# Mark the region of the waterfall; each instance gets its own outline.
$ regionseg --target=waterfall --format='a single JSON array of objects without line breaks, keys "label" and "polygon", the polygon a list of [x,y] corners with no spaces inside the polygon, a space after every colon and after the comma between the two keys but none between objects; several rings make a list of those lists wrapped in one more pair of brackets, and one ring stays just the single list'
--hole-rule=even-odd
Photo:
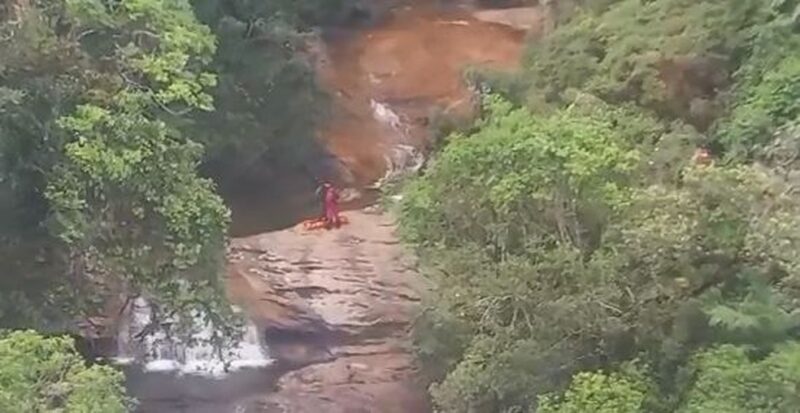
[{"label": "waterfall", "polygon": [[372,109],[373,116],[377,121],[385,126],[387,126],[392,130],[401,135],[401,138],[405,138],[406,132],[404,129],[399,115],[391,109],[388,105],[374,100],[370,100],[370,105]]},{"label": "waterfall", "polygon": [[203,322],[199,314],[195,317],[198,331],[186,342],[166,336],[162,330],[138,337],[150,321],[151,313],[150,307],[144,299],[138,298],[130,304],[125,322],[121,326],[118,335],[118,352],[116,361],[121,364],[138,364],[146,372],[172,372],[183,374],[214,376],[223,376],[229,372],[247,368],[261,368],[269,366],[272,362],[260,341],[258,330],[252,322],[248,322],[241,340],[232,348],[224,350],[225,360],[220,360],[214,348],[208,341],[213,335],[209,325]]},{"label": "waterfall", "polygon": [[400,116],[386,104],[371,99],[370,104],[372,110],[373,118],[391,132],[392,139],[390,148],[388,153],[384,156],[387,167],[386,174],[373,185],[374,188],[378,188],[409,173],[417,172],[422,166],[424,162],[424,154],[413,146],[408,144],[408,130],[405,125]]}]

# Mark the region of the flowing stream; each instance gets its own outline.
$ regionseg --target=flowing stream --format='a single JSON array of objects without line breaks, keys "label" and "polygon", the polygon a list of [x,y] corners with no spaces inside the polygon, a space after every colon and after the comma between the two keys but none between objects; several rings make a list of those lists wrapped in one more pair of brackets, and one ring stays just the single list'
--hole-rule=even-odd
[{"label": "flowing stream", "polygon": [[370,99],[370,105],[374,119],[381,127],[385,138],[389,143],[389,147],[384,156],[386,171],[382,177],[369,187],[379,189],[385,184],[401,178],[406,174],[416,172],[423,166],[425,159],[422,151],[416,148],[411,141],[409,129],[407,123],[402,120],[399,114],[386,104]]}]

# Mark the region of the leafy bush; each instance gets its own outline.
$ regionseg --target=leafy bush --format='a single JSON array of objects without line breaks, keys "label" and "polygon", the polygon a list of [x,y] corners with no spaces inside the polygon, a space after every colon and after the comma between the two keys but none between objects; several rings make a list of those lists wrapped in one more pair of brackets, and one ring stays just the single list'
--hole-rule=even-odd
[{"label": "leafy bush", "polygon": [[558,398],[550,396],[544,396],[540,398],[539,405],[534,411],[538,413],[580,413],[587,412],[610,413],[640,413],[648,388],[641,383],[617,374],[589,373],[585,372],[575,375],[571,384],[562,397]]},{"label": "leafy bush", "polygon": [[796,389],[800,382],[800,344],[792,343],[780,347],[762,360],[754,360],[745,348],[727,345],[706,351],[695,356],[690,365],[693,376],[693,384],[685,403],[677,412],[681,413],[704,413],[708,412],[755,413],[766,412],[784,413],[795,412],[800,404]]},{"label": "leafy bush", "polygon": [[0,411],[23,413],[124,413],[131,406],[123,388],[123,377],[121,373],[109,367],[96,365],[88,367],[77,353],[70,338],[66,337],[57,337],[47,338],[30,331],[18,331],[0,336]]},{"label": "leafy bush", "polygon": [[[453,244],[465,239],[492,248],[495,255],[521,251],[530,245],[549,245],[559,241],[572,243],[580,248],[589,248],[597,234],[596,227],[602,224],[602,214],[622,202],[625,197],[624,184],[638,164],[638,157],[633,136],[615,133],[617,121],[624,113],[605,110],[588,110],[575,106],[544,118],[533,117],[524,109],[515,109],[506,101],[494,97],[487,100],[487,115],[478,132],[470,136],[452,136],[452,143],[443,152],[425,178],[409,187],[407,199],[402,205],[407,233],[414,239]],[[630,130],[651,132],[649,125],[639,130],[635,126]]]},{"label": "leafy bush", "polygon": [[315,1],[292,2],[239,0],[228,2],[217,0],[194,0],[193,4],[200,18],[213,29],[218,45],[211,67],[217,72],[219,81],[212,91],[216,109],[209,113],[196,113],[184,127],[206,148],[204,164],[214,177],[226,183],[257,174],[265,169],[295,166],[306,160],[314,147],[315,128],[326,107],[326,97],[317,84],[311,65],[311,58],[305,50],[309,39],[303,31],[307,28],[300,15],[310,7],[319,10],[335,4],[319,4]]},{"label": "leafy bush", "polygon": [[[726,56],[735,52],[745,44],[750,26],[766,20],[767,15],[766,0],[749,0],[732,3],[724,0],[697,2],[682,0],[662,0],[656,1],[622,0],[596,13],[586,12],[580,13],[539,42],[533,44],[528,54],[527,64],[529,72],[525,76],[530,79],[535,89],[547,96],[558,97],[569,88],[580,88],[611,101],[631,101],[660,110],[666,110],[671,97],[664,81],[665,70],[664,63],[682,56],[701,57],[715,55]],[[718,73],[714,78],[724,77],[726,67],[722,65],[714,68]]]},{"label": "leafy bush", "polygon": [[206,112],[214,108],[210,91],[218,78],[206,69],[215,52],[215,39],[208,28],[197,21],[187,0],[147,0],[113,3],[94,0],[63,0],[46,2],[24,2],[15,19],[0,21],[0,44],[3,102],[0,108],[0,203],[4,212],[0,248],[4,261],[0,322],[3,326],[69,329],[75,319],[109,311],[107,299],[121,295],[145,296],[159,315],[189,323],[194,312],[216,313],[214,331],[230,333],[230,309],[221,291],[221,271],[228,213],[211,182],[198,176],[197,166],[203,154],[201,145],[179,132],[175,119],[194,111]]},{"label": "leafy bush", "polygon": [[792,33],[786,25],[774,24],[761,32],[755,42],[756,48],[748,64],[739,73],[740,82],[734,92],[730,115],[722,120],[716,137],[731,153],[732,157],[749,157],[771,142],[776,131],[785,124],[800,117],[800,60],[796,55],[800,48],[800,36]]},{"label": "leafy bush", "polygon": [[[409,183],[400,213],[403,233],[420,248],[428,274],[436,284],[415,336],[422,360],[435,360],[430,390],[435,407],[441,412],[600,411],[627,412],[798,411],[800,402],[794,397],[800,275],[800,170],[798,132],[796,1],[692,2],[680,0],[621,1],[579,2],[585,6],[531,48],[525,71],[515,79],[477,72],[472,78],[528,109],[496,97],[488,98],[482,119],[468,135],[453,135],[424,175]],[[729,162],[695,160],[691,152],[704,143],[718,156],[728,152]],[[649,367],[630,376],[624,367],[636,358]],[[758,164],[742,163],[757,156]]]}]

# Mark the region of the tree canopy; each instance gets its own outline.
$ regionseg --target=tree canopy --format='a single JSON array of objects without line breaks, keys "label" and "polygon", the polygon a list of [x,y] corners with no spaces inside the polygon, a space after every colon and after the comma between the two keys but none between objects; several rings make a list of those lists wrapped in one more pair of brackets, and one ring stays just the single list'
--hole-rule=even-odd
[{"label": "tree canopy", "polygon": [[[797,1],[704,2],[619,0],[578,2],[574,10],[564,7],[554,30],[531,44],[523,72],[511,75],[479,73],[471,78],[487,90],[482,116],[470,131],[450,136],[423,175],[407,183],[399,207],[403,234],[421,253],[424,270],[436,285],[415,330],[418,353],[431,381],[430,392],[438,412],[579,412],[586,411],[635,412],[798,411],[800,404],[792,391],[800,378],[794,360],[798,338],[798,244],[800,240],[796,89]],[[698,147],[712,151],[711,162],[692,157]]]},{"label": "tree canopy", "polygon": [[9,412],[108,413],[124,413],[132,406],[124,394],[122,374],[113,368],[97,365],[87,367],[82,357],[75,350],[70,338],[66,337],[47,338],[31,331],[19,331],[10,333],[3,333],[0,339],[0,411]]},{"label": "tree canopy", "polygon": [[110,4],[91,0],[67,0],[52,2],[33,2],[2,23],[2,33],[4,105],[0,109],[0,135],[3,139],[2,188],[5,210],[2,249],[13,264],[5,268],[3,312],[11,326],[49,326],[59,330],[76,318],[96,315],[104,309],[102,302],[117,294],[146,296],[161,313],[177,316],[196,310],[228,311],[219,291],[219,277],[228,213],[210,181],[196,174],[203,148],[172,125],[171,119],[181,113],[213,110],[212,98],[208,90],[216,84],[216,77],[205,69],[213,57],[216,43],[209,29],[198,22],[186,1],[146,0]]}]

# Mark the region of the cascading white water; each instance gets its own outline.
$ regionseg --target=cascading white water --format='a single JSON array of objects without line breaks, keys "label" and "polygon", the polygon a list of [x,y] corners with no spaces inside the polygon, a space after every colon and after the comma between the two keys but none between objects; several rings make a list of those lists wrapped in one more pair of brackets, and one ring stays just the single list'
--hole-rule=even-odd
[{"label": "cascading white water", "polygon": [[399,115],[391,109],[388,105],[374,100],[370,100],[370,106],[371,106],[374,118],[384,125],[388,126],[393,130],[400,134],[402,138],[405,138],[405,132]]},{"label": "cascading white water", "polygon": [[138,364],[146,372],[174,372],[180,374],[215,376],[223,376],[229,372],[247,368],[260,368],[269,366],[272,362],[260,340],[257,329],[252,323],[248,324],[240,342],[232,348],[224,350],[224,361],[220,358],[214,348],[208,341],[212,335],[210,327],[202,322],[200,317],[196,317],[198,330],[189,344],[167,336],[162,332],[156,332],[137,338],[150,321],[151,313],[150,307],[144,299],[138,298],[130,304],[125,321],[121,326],[118,336],[118,348],[117,361],[121,364]]},{"label": "cascading white water", "polygon": [[418,149],[413,146],[408,144],[408,130],[400,116],[386,104],[371,99],[370,104],[372,111],[373,117],[380,123],[390,132],[393,139],[389,153],[385,155],[387,170],[386,174],[372,186],[378,189],[385,184],[401,177],[406,174],[418,171],[424,163],[424,156]]}]

